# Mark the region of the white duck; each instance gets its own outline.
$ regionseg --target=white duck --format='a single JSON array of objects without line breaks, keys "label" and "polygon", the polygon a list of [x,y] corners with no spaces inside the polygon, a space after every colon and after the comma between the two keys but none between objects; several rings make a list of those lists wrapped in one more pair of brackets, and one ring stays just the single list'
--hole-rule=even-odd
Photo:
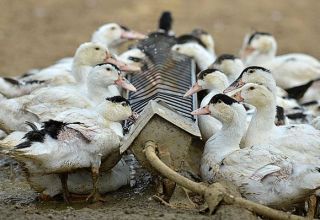
[{"label": "white duck", "polygon": [[219,56],[218,56],[214,63],[210,65],[210,68],[214,68],[219,70],[225,74],[228,78],[230,84],[231,83],[239,77],[244,68],[244,65],[240,58],[235,57],[234,55],[227,54],[223,54]]},{"label": "white duck", "polygon": [[65,86],[45,88],[35,91],[29,95],[1,101],[0,118],[2,129],[8,133],[12,131],[18,130],[22,131],[26,129],[22,122],[27,121],[31,121],[35,122],[47,120],[54,117],[61,112],[73,107],[86,108],[94,106],[102,101],[104,97],[118,95],[108,89],[110,85],[116,84],[132,91],[136,89],[122,77],[118,68],[112,64],[103,64],[95,67],[90,73],[86,84],[87,86],[80,87],[76,85],[67,87]]},{"label": "white duck", "polygon": [[114,154],[119,150],[120,140],[117,134],[111,129],[112,125],[128,118],[133,114],[128,101],[120,96],[115,97],[108,98],[102,104],[90,109],[73,109],[63,112],[53,119],[45,122],[41,131],[31,124],[33,131],[26,133],[25,137],[26,141],[16,146],[15,149],[9,152],[15,159],[25,164],[30,172],[37,175],[58,174],[60,178],[65,201],[69,203],[69,193],[67,183],[68,173],[85,168],[91,168],[93,187],[92,193],[88,196],[87,200],[97,201],[101,199],[98,190],[98,185],[99,172],[101,161],[113,159],[108,157]]},{"label": "white duck", "polygon": [[199,28],[192,30],[191,35],[192,35],[198,38],[205,46],[208,52],[209,52],[213,55],[212,56],[216,57],[215,48],[214,40],[211,34],[210,34],[204,30]]},{"label": "white duck", "polygon": [[[197,76],[197,81],[183,97],[191,96],[193,94],[202,90],[208,90],[210,91],[203,99],[200,104],[200,107],[203,107],[207,105],[213,96],[217,94],[222,92],[228,85],[228,80],[225,74],[216,69],[207,69],[200,72]],[[198,124],[201,134],[203,141],[207,141],[211,136],[221,129],[221,123],[214,118],[208,115],[199,115],[198,118]]]},{"label": "white duck", "polygon": [[98,42],[102,44],[109,49],[112,53],[117,54],[118,54],[118,48],[121,43],[123,43],[128,40],[133,40],[137,39],[137,40],[146,38],[146,35],[143,34],[136,31],[131,30],[127,27],[120,25],[116,23],[108,23],[98,28],[92,35],[91,42]]},{"label": "white duck", "polygon": [[245,38],[243,47],[241,53],[242,58],[246,66],[255,65],[259,65],[271,70],[277,83],[277,85],[285,89],[301,85],[308,82],[308,81],[316,79],[320,77],[320,62],[315,58],[308,55],[304,54],[295,53],[276,56],[277,46],[276,40],[271,34],[262,32],[255,32]]},{"label": "white duck", "polygon": [[[101,26],[92,34],[91,41],[92,42],[100,43],[101,44],[105,47],[109,49],[112,54],[118,54],[118,47],[123,43],[128,40],[141,39],[145,39],[146,35],[143,34],[132,30],[124,26],[120,25],[116,23],[108,23]],[[50,67],[50,68],[54,67],[54,68],[58,67],[59,68],[70,69],[73,58],[72,57],[68,57],[60,60],[55,64]]]},{"label": "white duck", "polygon": [[276,108],[275,99],[273,93],[265,86],[252,83],[248,83],[241,88],[235,95],[235,96],[238,101],[242,101],[256,107],[256,111],[251,121],[248,129],[243,139],[243,147],[250,147],[254,145],[270,145],[278,149],[287,156],[292,158],[296,161],[301,161],[320,165],[320,161],[319,157],[320,153],[320,131],[308,124],[293,124],[281,126],[275,126],[274,121],[276,113]]},{"label": "white duck", "polygon": [[211,53],[207,51],[205,45],[197,38],[193,37],[189,35],[184,35],[177,39],[177,44],[173,45],[171,49],[173,51],[190,57],[194,59],[200,70],[204,70],[206,69],[214,62],[215,58]]},{"label": "white duck", "polygon": [[276,101],[277,105],[283,108],[284,108],[285,112],[286,112],[296,107],[300,108],[300,106],[295,99],[282,98],[284,94],[282,89],[276,86],[276,83],[270,71],[262,67],[256,66],[250,66],[243,70],[239,77],[224,91],[224,93],[229,92],[237,88],[241,87],[247,83],[254,83],[262,85],[264,85],[271,90],[276,99]]},{"label": "white duck", "polygon": [[245,131],[246,113],[244,107],[235,100],[223,94],[218,94],[211,99],[208,105],[193,112],[193,114],[209,114],[222,122],[222,129],[208,140],[205,146],[201,162],[201,173],[203,180],[211,182],[221,178],[229,180],[239,187],[241,194],[248,199],[260,203],[278,208],[290,208],[298,202],[302,202],[320,186],[320,176],[319,167],[302,163],[290,159],[272,146],[266,145],[259,146],[255,145],[242,149],[239,148],[240,141]]}]

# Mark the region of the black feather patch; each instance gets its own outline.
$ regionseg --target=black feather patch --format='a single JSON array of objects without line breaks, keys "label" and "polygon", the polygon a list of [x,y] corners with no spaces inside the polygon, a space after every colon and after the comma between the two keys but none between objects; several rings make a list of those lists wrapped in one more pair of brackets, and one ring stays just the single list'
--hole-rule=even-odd
[{"label": "black feather patch", "polygon": [[196,37],[200,37],[202,35],[209,35],[207,34],[209,33],[204,30],[200,28],[198,28],[194,29],[191,33],[192,35]]},{"label": "black feather patch", "polygon": [[210,103],[214,104],[219,102],[219,101],[224,103],[228,105],[232,105],[234,103],[239,103],[236,100],[224,94],[218,94],[214,96],[213,96],[211,100],[210,99]]},{"label": "black feather patch", "polygon": [[220,55],[215,61],[214,64],[220,64],[225,60],[233,60],[237,59],[237,57],[231,54],[224,54]]},{"label": "black feather patch", "polygon": [[158,28],[165,31],[167,34],[172,28],[173,19],[170,11],[164,11],[161,16],[159,20],[159,26]]},{"label": "black feather patch", "polygon": [[203,79],[206,75],[216,72],[214,71],[219,71],[219,70],[214,68],[211,68],[204,70],[199,73],[198,72],[197,79]]},{"label": "black feather patch", "polygon": [[128,105],[130,105],[130,102],[126,99],[121,96],[114,96],[112,97],[106,98],[106,100],[114,103],[119,103],[124,102]]},{"label": "black feather patch", "polygon": [[317,105],[318,103],[318,101],[314,100],[315,101],[311,101],[300,104],[303,106],[308,106]]},{"label": "black feather patch", "polygon": [[288,93],[288,97],[291,98],[298,99],[302,98],[307,91],[312,85],[314,81],[312,80],[307,83],[299,86],[298,86],[286,89],[284,90]]},{"label": "black feather patch", "polygon": [[44,122],[43,129],[45,133],[46,134],[47,134],[51,137],[55,139],[57,139],[59,134],[67,124],[62,122],[53,120],[49,120],[49,121]]},{"label": "black feather patch", "polygon": [[253,40],[255,38],[258,36],[273,36],[269,33],[265,32],[255,32],[251,34],[248,40],[248,43],[246,44],[250,45],[250,44]]},{"label": "black feather patch", "polygon": [[17,80],[12,78],[4,77],[3,78],[4,80],[9,83],[16,86],[20,86],[22,84]]},{"label": "black feather patch", "polygon": [[114,67],[118,72],[122,72],[121,71],[117,65],[110,63],[102,63],[95,65],[97,66],[110,65]]},{"label": "black feather patch", "polygon": [[129,31],[131,30],[127,27],[123,25],[118,25],[125,31]]},{"label": "black feather patch", "polygon": [[282,125],[286,124],[285,123],[285,116],[283,107],[279,106],[276,106],[276,124],[277,126]]},{"label": "black feather patch", "polygon": [[24,83],[28,85],[29,84],[41,84],[47,82],[43,80],[27,80],[29,81],[24,81]]},{"label": "black feather patch", "polygon": [[193,43],[191,42],[197,43],[203,47],[206,48],[206,45],[198,38],[192,35],[187,34],[179,36],[176,40],[177,40],[177,44],[178,44]]},{"label": "black feather patch", "polygon": [[24,135],[23,139],[26,139],[26,141],[21,143],[16,146],[14,148],[21,149],[25,148],[30,147],[33,142],[39,142],[43,143],[44,141],[45,136],[45,132],[43,129],[39,130],[38,129],[34,124],[30,122],[26,122],[26,124],[30,126],[32,129],[33,130],[28,132]]}]

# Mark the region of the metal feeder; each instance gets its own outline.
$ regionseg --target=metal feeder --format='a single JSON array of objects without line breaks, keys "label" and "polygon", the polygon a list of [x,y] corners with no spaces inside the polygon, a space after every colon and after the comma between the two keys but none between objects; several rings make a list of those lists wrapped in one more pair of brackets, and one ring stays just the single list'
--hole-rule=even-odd
[{"label": "metal feeder", "polygon": [[[162,33],[151,33],[149,37],[138,44],[138,48],[142,49],[147,57],[145,71],[138,74],[132,75],[129,79],[137,89],[137,92],[128,94],[132,109],[140,114],[137,121],[134,125],[126,124],[130,127],[130,132],[120,149],[120,154],[130,148],[141,165],[153,174],[158,174],[157,170],[152,167],[145,156],[144,150],[144,146],[147,141],[152,141],[158,145],[158,157],[168,166],[172,169],[186,176],[193,177],[198,177],[199,173],[200,161],[203,149],[204,143],[201,142],[199,129],[196,124],[196,118],[189,113],[197,108],[197,96],[183,98],[184,94],[196,80],[195,67],[194,61],[188,57],[178,54],[172,53],[171,48],[176,42],[176,38]],[[166,179],[162,179],[160,185],[162,185],[163,198],[168,202],[175,190],[175,183]]]}]

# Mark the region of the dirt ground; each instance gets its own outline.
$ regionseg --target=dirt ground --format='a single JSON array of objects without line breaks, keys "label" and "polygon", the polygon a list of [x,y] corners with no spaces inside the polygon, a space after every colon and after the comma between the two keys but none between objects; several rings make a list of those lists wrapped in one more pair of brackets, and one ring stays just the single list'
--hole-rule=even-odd
[{"label": "dirt ground", "polygon": [[28,0],[0,0],[0,75],[15,75],[23,73],[30,69],[48,66],[58,59],[73,54],[79,44],[90,39],[91,33],[102,24],[114,21],[143,32],[155,31],[159,14],[164,10],[171,10],[174,17],[174,29],[177,34],[185,33],[196,27],[201,27],[213,34],[215,40],[217,53],[237,53],[245,33],[252,29],[271,32],[278,38],[279,53],[294,52],[305,52],[320,58],[320,48],[319,44],[320,28],[319,16],[320,6],[320,0],[267,0],[263,1],[249,0],[202,0],[198,1],[186,0],[177,1],[155,0],[142,0],[136,1],[126,0],[55,0],[50,1]]},{"label": "dirt ground", "polygon": [[[183,0],[179,1],[151,0],[128,1],[120,0],[54,0],[49,1],[31,0],[0,0],[0,75],[4,76],[22,74],[30,69],[44,67],[63,57],[72,55],[79,44],[90,39],[91,33],[102,24],[109,22],[116,22],[127,25],[131,28],[145,33],[155,30],[159,14],[164,10],[172,11],[174,18],[174,29],[177,34],[188,32],[197,27],[203,28],[213,34],[215,40],[217,54],[224,53],[237,53],[241,45],[244,34],[252,29],[271,32],[275,35],[278,40],[279,53],[296,52],[308,53],[320,59],[320,46],[319,42],[320,30],[319,14],[320,0],[268,0],[264,1],[248,0],[203,0],[199,1]],[[101,205],[90,205],[82,204],[67,208],[62,202],[43,203],[35,201],[36,195],[29,187],[23,177],[19,176],[12,183],[10,179],[8,166],[0,166],[0,219],[132,219],[208,219],[208,217],[195,212],[169,209],[150,199],[151,195],[148,189],[137,192],[129,188],[122,189],[118,192],[107,195],[108,203]]]}]

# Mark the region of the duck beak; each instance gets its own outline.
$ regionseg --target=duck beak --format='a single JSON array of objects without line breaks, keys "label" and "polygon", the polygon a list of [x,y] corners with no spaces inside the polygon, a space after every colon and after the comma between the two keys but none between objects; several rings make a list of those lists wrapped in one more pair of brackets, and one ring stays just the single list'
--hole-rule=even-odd
[{"label": "duck beak", "polygon": [[129,65],[112,57],[108,57],[108,58],[104,60],[106,61],[104,62],[109,63],[116,65],[121,71],[130,72],[140,72],[141,70],[142,69],[138,66],[134,65]]},{"label": "duck beak", "polygon": [[135,31],[131,31],[123,30],[121,34],[121,38],[124,39],[130,39],[128,40],[138,39],[138,40],[147,38],[147,36],[141,33]]},{"label": "duck beak", "polygon": [[140,115],[136,112],[132,112],[132,115],[128,118],[128,122],[129,121],[133,123],[135,123],[137,120],[139,116]]},{"label": "duck beak", "polygon": [[235,80],[231,85],[222,92],[225,94],[240,88],[244,86],[245,85],[245,81],[244,83],[241,78],[236,80]]},{"label": "duck beak", "polygon": [[244,59],[248,56],[255,51],[255,48],[251,47],[252,46],[248,46],[244,48],[241,54],[241,59]]},{"label": "duck beak", "polygon": [[191,95],[200,91],[203,89],[198,83],[197,81],[185,94],[183,97],[185,98],[186,97],[191,96]]},{"label": "duck beak", "polygon": [[129,91],[136,92],[137,90],[127,79],[120,75],[118,79],[115,82],[115,84]]},{"label": "duck beak", "polygon": [[241,95],[241,90],[238,91],[232,95],[232,99],[233,97],[236,101],[240,102],[244,101],[244,99]]},{"label": "duck beak", "polygon": [[208,105],[202,108],[197,109],[191,112],[192,115],[209,115],[211,113],[209,109],[209,106]]}]

